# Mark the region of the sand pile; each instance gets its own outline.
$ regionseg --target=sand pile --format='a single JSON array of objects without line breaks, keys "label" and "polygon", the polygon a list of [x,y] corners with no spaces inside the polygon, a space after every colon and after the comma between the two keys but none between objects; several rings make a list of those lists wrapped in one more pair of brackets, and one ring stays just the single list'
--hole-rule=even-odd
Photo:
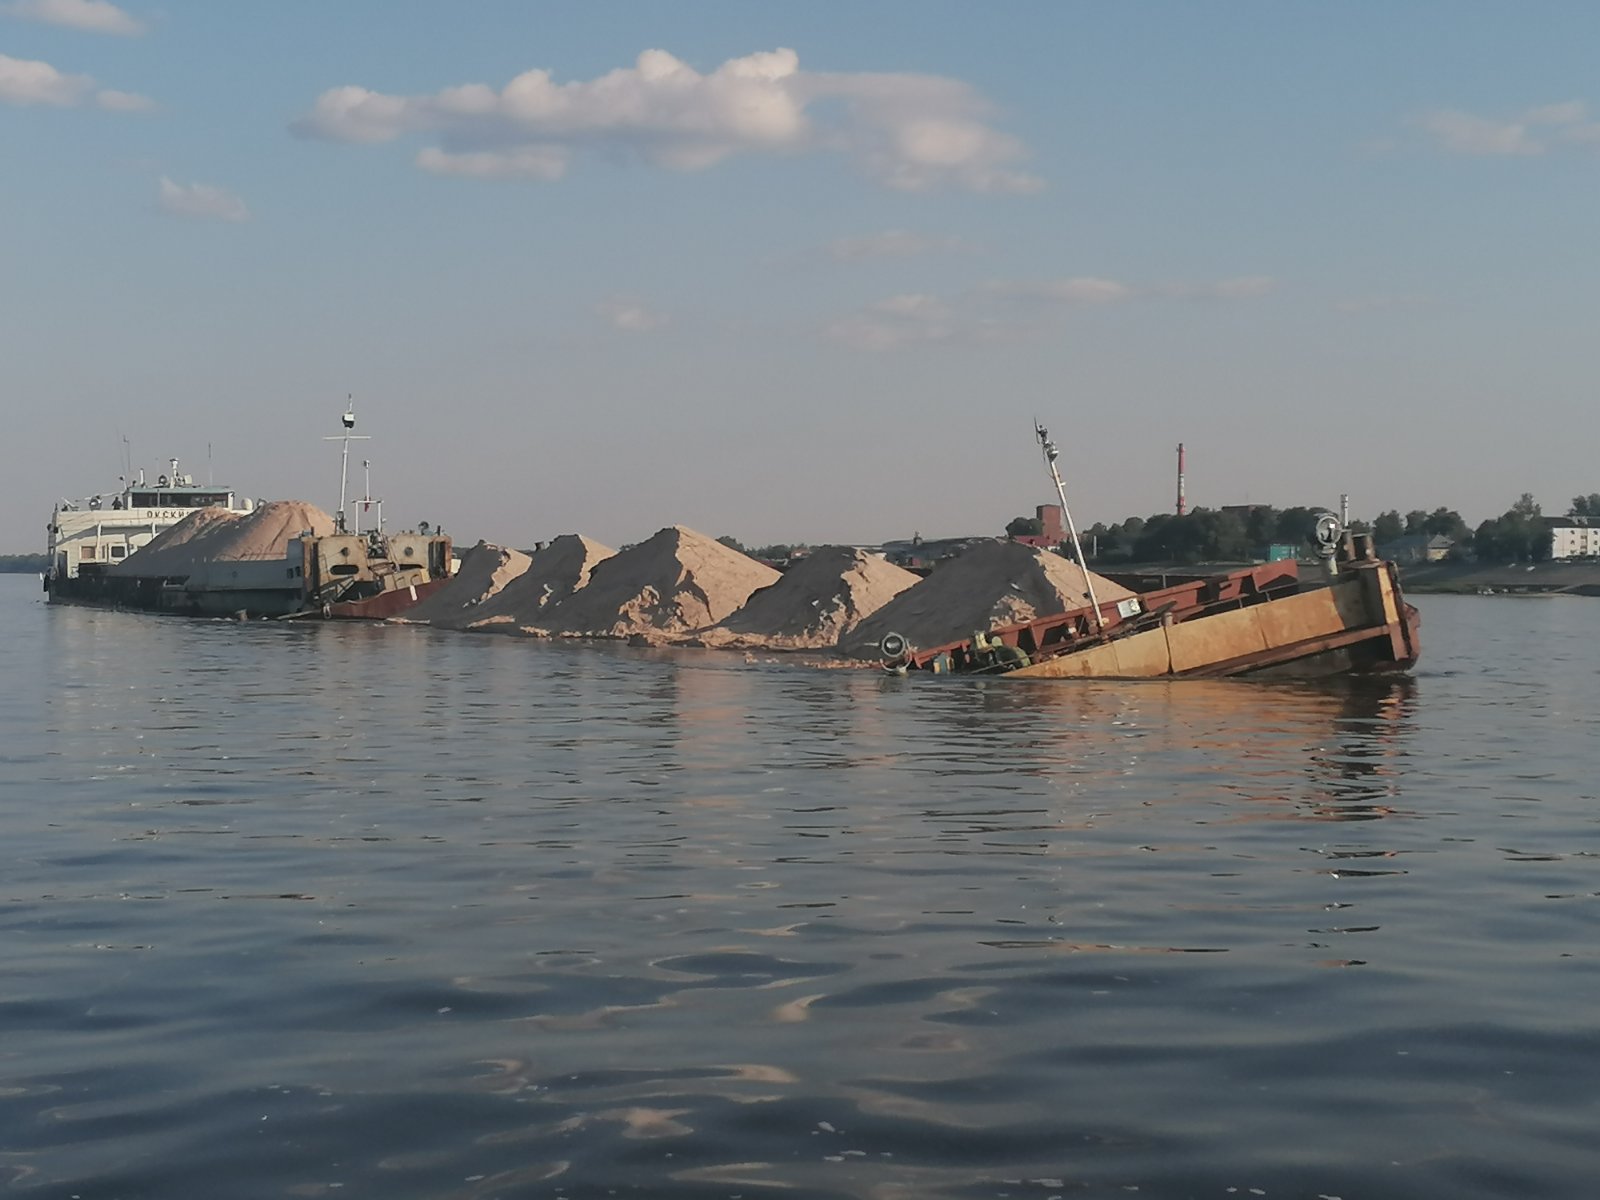
[{"label": "sand pile", "polygon": [[260,505],[246,516],[215,507],[200,509],[112,568],[114,573],[140,577],[189,575],[206,562],[274,559],[284,557],[289,540],[308,530],[319,536],[333,533],[333,518],[315,506],[302,501],[272,501]]},{"label": "sand pile", "polygon": [[878,557],[848,546],[820,547],[788,570],[776,583],[753,594],[744,606],[711,629],[699,631],[694,638],[707,646],[738,648],[805,649],[833,648],[854,626],[920,581],[919,577]]},{"label": "sand pile", "polygon": [[429,623],[443,627],[458,628],[478,619],[486,603],[527,570],[531,560],[527,554],[480,541],[463,555],[460,567],[445,585],[394,620],[409,623]]},{"label": "sand pile", "polygon": [[227,528],[244,516],[219,507],[200,508],[160,533],[149,542],[122,561],[111,566],[110,573],[139,577],[152,577],[170,574],[183,574],[196,556],[205,557],[204,546],[226,536]]},{"label": "sand pile", "polygon": [[[876,642],[888,631],[900,633],[915,647],[928,648],[969,638],[973,632],[1022,622],[1088,605],[1083,569],[1061,556],[1018,543],[996,542],[982,544],[937,567],[925,580],[895,598],[847,633],[839,648],[855,658],[876,656]],[[1134,593],[1096,574],[1090,573],[1098,602],[1127,598]]]},{"label": "sand pile", "polygon": [[751,593],[780,579],[776,571],[704,535],[680,526],[669,526],[639,545],[601,561],[593,570],[589,583],[564,600],[543,609],[535,624],[552,633],[589,636],[653,638],[714,625],[744,605]]},{"label": "sand pile", "polygon": [[615,554],[614,550],[581,535],[567,534],[558,537],[532,554],[526,569],[499,592],[471,611],[461,614],[459,626],[475,629],[514,632],[524,628],[538,628],[545,610],[563,601],[588,584],[591,572],[597,564]]}]

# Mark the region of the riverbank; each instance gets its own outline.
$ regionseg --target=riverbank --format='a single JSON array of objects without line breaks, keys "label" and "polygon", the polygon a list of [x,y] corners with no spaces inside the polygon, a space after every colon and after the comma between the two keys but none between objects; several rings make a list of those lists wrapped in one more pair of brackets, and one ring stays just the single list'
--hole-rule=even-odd
[{"label": "riverbank", "polygon": [[1400,568],[1402,585],[1409,594],[1557,594],[1600,596],[1600,562],[1546,562],[1535,564],[1470,564],[1440,563],[1412,565]]}]

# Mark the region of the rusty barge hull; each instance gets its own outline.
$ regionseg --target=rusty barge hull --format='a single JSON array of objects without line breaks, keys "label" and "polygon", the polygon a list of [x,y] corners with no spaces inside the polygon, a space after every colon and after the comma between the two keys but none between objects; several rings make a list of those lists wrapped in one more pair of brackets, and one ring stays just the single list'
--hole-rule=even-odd
[{"label": "rusty barge hull", "polygon": [[885,663],[889,668],[959,673],[1003,674],[1019,678],[1147,679],[1252,676],[1306,678],[1405,671],[1416,663],[1419,651],[1417,610],[1404,601],[1394,564],[1373,558],[1370,544],[1347,536],[1331,573],[1304,580],[1296,562],[1271,563],[1177,584],[1099,606],[1099,622],[1092,607],[976,634],[971,641],[926,649],[909,648]]}]

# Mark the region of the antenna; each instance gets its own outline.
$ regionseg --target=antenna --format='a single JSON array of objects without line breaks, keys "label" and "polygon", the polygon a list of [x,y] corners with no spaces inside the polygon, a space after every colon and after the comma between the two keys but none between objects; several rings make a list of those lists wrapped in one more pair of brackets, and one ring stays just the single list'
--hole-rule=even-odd
[{"label": "antenna", "polygon": [[368,436],[352,434],[355,423],[353,403],[353,394],[347,394],[347,406],[342,418],[344,429],[343,435],[326,436],[323,440],[336,440],[343,441],[339,506],[336,517],[336,528],[338,533],[347,533],[346,508],[349,444],[350,440],[370,440]]},{"label": "antenna", "polygon": [[1097,631],[1103,633],[1105,625],[1093,587],[1075,524],[1066,500],[1063,483],[1056,462],[1059,453],[1055,444],[1049,438],[1047,429],[1035,418],[1034,422],[1035,434],[1055,486],[1080,570],[1083,574],[1086,591],[1094,617]]}]

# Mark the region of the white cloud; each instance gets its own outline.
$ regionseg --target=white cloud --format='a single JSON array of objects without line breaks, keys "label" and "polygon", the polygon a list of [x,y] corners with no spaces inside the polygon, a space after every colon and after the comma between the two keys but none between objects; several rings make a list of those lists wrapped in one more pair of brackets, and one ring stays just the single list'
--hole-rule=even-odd
[{"label": "white cloud", "polygon": [[139,94],[112,90],[100,90],[95,97],[97,106],[107,111],[130,112],[145,112],[154,110],[157,106],[150,98]]},{"label": "white cloud", "polygon": [[25,19],[89,32],[135,37],[145,32],[144,24],[107,0],[13,0],[0,8],[6,14]]},{"label": "white cloud", "polygon": [[433,174],[496,180],[519,178],[553,182],[565,174],[570,156],[564,148],[551,146],[531,146],[505,151],[452,153],[433,147],[423,148],[415,159],[418,168]]},{"label": "white cloud", "polygon": [[58,107],[72,107],[81,103],[93,90],[93,81],[89,76],[64,74],[44,61],[17,59],[0,53],[0,101],[15,105],[42,105]]},{"label": "white cloud", "polygon": [[837,261],[858,261],[883,258],[909,258],[944,252],[959,252],[972,248],[962,239],[950,236],[939,237],[902,230],[890,230],[875,234],[838,239],[828,244],[826,251],[829,257]]},{"label": "white cloud", "polygon": [[1049,333],[1064,311],[1149,300],[1193,299],[1240,300],[1264,295],[1276,286],[1268,277],[1248,276],[1201,284],[1160,284],[1142,287],[1114,280],[1092,277],[1073,277],[1051,280],[1012,280],[987,282],[948,299],[925,293],[895,295],[825,326],[823,337],[860,350],[885,351],[916,345],[1012,342]]},{"label": "white cloud", "polygon": [[381,143],[416,134],[436,141],[416,157],[422,170],[483,178],[559,179],[577,151],[623,154],[672,171],[703,170],[738,154],[844,154],[871,176],[891,187],[917,191],[947,185],[982,191],[1033,191],[1041,183],[1015,168],[1026,152],[1018,140],[989,127],[989,102],[960,80],[903,74],[819,73],[803,71],[793,50],[782,49],[730,59],[705,75],[662,50],[646,50],[629,68],[619,68],[591,80],[557,83],[546,69],[523,72],[500,89],[476,82],[415,96],[388,95],[353,85],[330,88],[291,129],[300,136],[350,143]]},{"label": "white cloud", "polygon": [[667,315],[650,309],[635,298],[622,296],[608,298],[598,306],[598,312],[614,329],[627,332],[648,332],[665,327],[670,319]]},{"label": "white cloud", "polygon": [[1524,120],[1531,124],[1546,125],[1567,125],[1584,122],[1587,118],[1586,106],[1582,101],[1571,100],[1534,108],[1524,113]]},{"label": "white cloud", "polygon": [[1451,109],[1436,110],[1416,117],[1412,124],[1432,138],[1440,148],[1452,153],[1481,156],[1536,156],[1544,153],[1556,143],[1588,145],[1600,144],[1600,122],[1590,120],[1586,104],[1578,100],[1570,100],[1531,108],[1510,119],[1487,118]]},{"label": "white cloud", "polygon": [[1135,293],[1131,286],[1117,281],[1090,277],[1074,277],[1065,279],[1042,281],[996,281],[984,285],[983,291],[989,295],[1011,301],[1078,306],[1108,304],[1128,299]]},{"label": "white cloud", "polygon": [[962,327],[945,301],[928,294],[902,294],[875,303],[862,312],[832,323],[823,332],[827,338],[860,350],[879,351],[898,349],[915,344],[928,344],[952,341],[961,335]]},{"label": "white cloud", "polygon": [[201,184],[181,185],[164,176],[159,180],[159,203],[164,211],[177,216],[193,219],[241,222],[247,220],[250,214],[244,201],[236,194],[216,186]]},{"label": "white cloud", "polygon": [[1435,139],[1442,148],[1454,153],[1485,156],[1532,155],[1542,153],[1544,147],[1529,135],[1528,127],[1524,122],[1493,120],[1454,110],[1437,110],[1422,115],[1416,119],[1417,126]]},{"label": "white cloud", "polygon": [[90,76],[63,73],[44,61],[18,59],[0,53],[0,102],[18,106],[79,107],[92,102],[105,109],[117,111],[142,111],[154,107],[153,102],[144,97],[129,93],[105,90],[96,91],[95,82]]}]

